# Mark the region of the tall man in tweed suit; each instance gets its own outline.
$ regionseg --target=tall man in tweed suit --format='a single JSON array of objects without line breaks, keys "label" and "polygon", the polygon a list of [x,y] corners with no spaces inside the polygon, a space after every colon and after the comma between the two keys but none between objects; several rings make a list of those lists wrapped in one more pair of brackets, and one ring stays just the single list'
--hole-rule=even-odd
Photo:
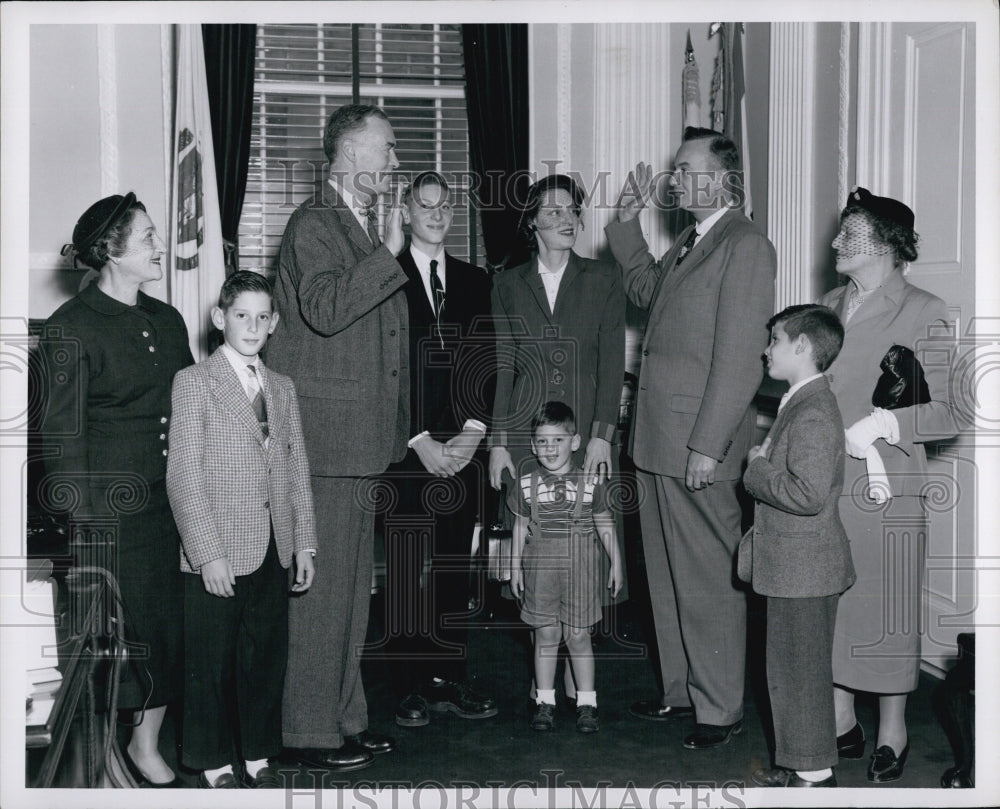
[{"label": "tall man in tweed suit", "polygon": [[633,704],[631,712],[645,718],[662,720],[694,713],[697,725],[683,745],[698,750],[723,744],[742,729],[745,650],[745,597],[733,585],[733,558],[740,536],[741,513],[736,494],[743,461],[752,442],[755,418],[752,400],[762,379],[761,354],[767,342],[766,323],[773,309],[776,262],[773,245],[735,208],[734,182],[739,158],[734,143],[712,130],[687,128],[670,179],[681,207],[695,219],[659,263],[649,253],[637,217],[654,190],[652,169],[640,162],[620,200],[617,220],[605,228],[611,249],[622,270],[626,293],[637,306],[648,310],[630,449],[645,496],[640,509],[644,553],[652,603],[663,692],[661,699]]},{"label": "tall man in tweed suit", "polygon": [[321,199],[306,201],[289,218],[280,250],[274,298],[283,321],[267,349],[268,364],[293,378],[299,396],[318,526],[318,559],[325,572],[310,592],[290,603],[289,665],[283,706],[284,742],[307,765],[335,770],[353,770],[372,764],[373,754],[394,749],[394,740],[368,731],[367,707],[360,672],[361,651],[367,628],[373,566],[374,510],[366,491],[372,478],[405,456],[409,437],[409,352],[407,303],[402,289],[408,277],[395,259],[405,245],[398,199],[388,217],[384,243],[374,227],[374,204],[390,187],[391,171],[398,166],[393,128],[380,108],[349,104],[332,112],[326,127],[323,145],[331,168]]},{"label": "tall man in tweed suit", "polygon": [[[288,576],[286,571],[295,555],[293,592],[306,592],[312,583],[315,534],[312,497],[298,405],[291,380],[264,367],[257,355],[277,323],[268,281],[258,273],[236,272],[224,282],[212,322],[223,331],[225,342],[208,359],[178,373],[174,380],[166,484],[171,506],[182,540],[181,568],[185,573],[185,682],[183,736],[183,763],[200,771],[200,786],[214,788],[237,787],[232,754],[239,752],[243,777],[254,788],[281,786],[268,763],[282,748],[281,706],[287,646]],[[226,695],[235,691],[237,727],[232,725]]]}]

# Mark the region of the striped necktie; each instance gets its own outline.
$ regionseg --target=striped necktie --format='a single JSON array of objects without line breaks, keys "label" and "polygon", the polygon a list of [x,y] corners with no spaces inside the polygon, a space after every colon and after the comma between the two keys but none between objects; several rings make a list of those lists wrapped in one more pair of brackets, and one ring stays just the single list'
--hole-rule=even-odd
[{"label": "striped necktie", "polygon": [[262,434],[265,439],[269,437],[269,431],[266,404],[257,375],[255,365],[246,365],[248,373],[248,394],[251,401],[252,408],[258,420]]},{"label": "striped necktie", "polygon": [[374,205],[363,207],[362,212],[366,219],[367,224],[366,231],[374,247],[378,247],[382,244],[378,234],[377,225],[378,219],[376,209]]}]

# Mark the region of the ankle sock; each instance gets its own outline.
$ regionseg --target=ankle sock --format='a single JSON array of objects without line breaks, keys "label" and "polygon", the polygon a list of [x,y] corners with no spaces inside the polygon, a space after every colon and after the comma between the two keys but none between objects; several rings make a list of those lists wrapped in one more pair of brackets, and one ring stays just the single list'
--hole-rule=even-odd
[{"label": "ankle sock", "polygon": [[821,769],[823,770],[811,771],[796,771],[798,776],[804,780],[814,782],[822,781],[829,777],[833,774],[831,768]]},{"label": "ankle sock", "polygon": [[245,768],[248,774],[248,775],[255,778],[262,768],[268,765],[268,761],[266,758],[261,760],[245,761]]},{"label": "ankle sock", "polygon": [[585,691],[579,690],[577,693],[577,706],[588,706],[597,707],[596,695],[596,691]]},{"label": "ankle sock", "polygon": [[537,692],[536,703],[544,703],[552,705],[556,705],[555,696],[555,689],[536,689]]},{"label": "ankle sock", "polygon": [[228,773],[233,774],[232,765],[228,764],[223,767],[216,769],[208,769],[204,770],[205,777],[209,784],[213,784],[216,779],[221,775],[228,772]]}]

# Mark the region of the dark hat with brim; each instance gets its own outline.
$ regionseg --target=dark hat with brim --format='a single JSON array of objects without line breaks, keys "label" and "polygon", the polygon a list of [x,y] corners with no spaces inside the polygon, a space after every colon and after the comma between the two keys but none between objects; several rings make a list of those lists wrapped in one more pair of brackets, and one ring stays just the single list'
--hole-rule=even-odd
[{"label": "dark hat with brim", "polygon": [[113,195],[100,200],[89,207],[79,219],[74,228],[72,238],[72,243],[63,247],[62,252],[65,255],[71,247],[79,255],[85,254],[93,244],[97,242],[120,217],[137,202],[135,193],[130,191],[125,195]]},{"label": "dark hat with brim", "polygon": [[856,187],[849,194],[845,208],[862,208],[877,217],[900,225],[913,231],[915,219],[913,211],[905,204],[892,198],[876,196],[863,187]]}]

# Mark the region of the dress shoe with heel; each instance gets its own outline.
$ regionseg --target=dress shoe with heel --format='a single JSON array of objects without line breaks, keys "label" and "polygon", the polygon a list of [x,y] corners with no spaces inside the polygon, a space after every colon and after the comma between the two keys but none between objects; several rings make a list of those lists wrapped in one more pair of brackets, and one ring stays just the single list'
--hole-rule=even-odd
[{"label": "dress shoe with heel", "polygon": [[713,725],[698,723],[694,732],[685,738],[683,744],[686,749],[708,749],[720,746],[729,742],[732,737],[742,732],[743,728],[743,723],[742,719],[730,725]]},{"label": "dress shoe with heel", "polygon": [[859,759],[863,757],[865,749],[866,741],[863,729],[860,723],[856,723],[853,728],[847,732],[837,737],[837,749],[839,757],[849,759]]},{"label": "dress shoe with heel", "polygon": [[133,760],[127,749],[122,750],[124,762],[131,776],[136,782],[138,786],[148,786],[152,788],[178,788],[184,785],[176,775],[169,781],[165,782],[153,782],[144,775]]},{"label": "dress shoe with heel", "polygon": [[902,777],[904,765],[910,748],[908,743],[897,757],[891,746],[883,745],[877,748],[871,758],[867,773],[868,780],[875,783],[883,783],[895,781]]}]

